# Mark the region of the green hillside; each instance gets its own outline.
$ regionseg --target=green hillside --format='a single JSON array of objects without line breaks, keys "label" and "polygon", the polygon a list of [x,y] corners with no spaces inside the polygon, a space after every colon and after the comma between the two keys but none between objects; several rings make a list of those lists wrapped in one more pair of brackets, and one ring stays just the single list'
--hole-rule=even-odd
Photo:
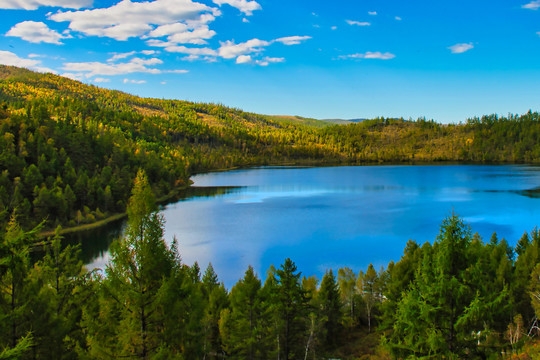
[{"label": "green hillside", "polygon": [[33,226],[45,219],[47,228],[52,229],[59,225],[72,227],[95,222],[115,214],[124,213],[135,175],[140,168],[144,169],[154,192],[160,198],[170,197],[180,188],[188,185],[190,175],[199,172],[237,167],[274,164],[342,164],[450,161],[540,163],[540,114],[530,112],[521,116],[500,117],[493,115],[468,120],[462,124],[445,125],[423,119],[415,121],[381,118],[343,125],[295,116],[275,116],[261,115],[219,105],[137,97],[126,93],[104,89],[51,74],[41,74],[10,66],[0,66],[0,223],[4,223],[15,210],[24,227]]},{"label": "green hillside", "polygon": [[274,163],[302,163],[342,161],[342,157],[326,145],[311,147],[317,141],[315,129],[293,122],[277,122],[268,117],[212,104],[199,104],[180,101],[141,98],[117,91],[110,91],[51,74],[40,74],[13,67],[0,66],[0,101],[2,108],[0,115],[0,139],[2,152],[0,158],[0,207],[5,217],[16,208],[25,226],[31,226],[46,218],[48,228],[61,224],[71,226],[94,221],[114,213],[123,212],[138,168],[144,169],[158,198],[166,196],[189,183],[189,176],[193,173],[217,169]]}]

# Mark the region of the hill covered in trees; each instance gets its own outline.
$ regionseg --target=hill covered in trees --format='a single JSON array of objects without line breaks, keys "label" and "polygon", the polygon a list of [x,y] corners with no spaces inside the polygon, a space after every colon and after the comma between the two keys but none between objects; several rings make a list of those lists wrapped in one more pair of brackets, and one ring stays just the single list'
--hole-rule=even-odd
[{"label": "hill covered in trees", "polygon": [[540,163],[540,115],[532,112],[519,116],[500,117],[493,115],[468,120],[462,124],[439,124],[433,121],[377,118],[347,125],[339,125],[298,117],[268,116],[250,113],[216,104],[204,104],[173,100],[142,98],[117,91],[103,89],[51,74],[41,74],[10,66],[0,66],[0,222],[6,223],[10,214],[16,209],[22,226],[31,227],[45,220],[47,228],[52,229],[58,225],[73,226],[90,223],[116,213],[124,213],[137,169],[144,169],[157,198],[171,197],[177,189],[189,185],[189,175],[199,172],[236,167],[273,164],[350,164],[392,162],[467,161]]}]

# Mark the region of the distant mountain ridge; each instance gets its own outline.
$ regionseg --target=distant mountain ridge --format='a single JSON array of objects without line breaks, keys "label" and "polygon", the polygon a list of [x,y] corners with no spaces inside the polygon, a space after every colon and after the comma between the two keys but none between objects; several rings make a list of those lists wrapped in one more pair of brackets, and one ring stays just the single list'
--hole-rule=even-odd
[{"label": "distant mountain ridge", "polygon": [[323,119],[319,120],[322,121],[337,124],[342,124],[357,123],[362,122],[368,120],[367,118],[359,118],[355,119]]}]

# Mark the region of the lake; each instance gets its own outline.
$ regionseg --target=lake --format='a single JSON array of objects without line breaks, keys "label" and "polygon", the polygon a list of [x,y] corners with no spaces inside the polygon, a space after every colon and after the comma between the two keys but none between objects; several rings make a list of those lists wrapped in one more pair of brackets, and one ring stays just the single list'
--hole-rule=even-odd
[{"label": "lake", "polygon": [[[535,191],[540,185],[540,167],[515,165],[468,165],[382,166],[306,167],[266,167],[204,174],[193,176],[194,186],[178,202],[164,206],[162,210],[166,220],[165,233],[168,242],[176,235],[183,263],[191,265],[197,260],[202,270],[211,262],[219,277],[229,289],[241,277],[250,263],[262,279],[271,263],[277,267],[289,256],[306,276],[316,275],[320,280],[326,269],[348,266],[358,271],[373,263],[377,269],[399,259],[408,240],[413,239],[419,243],[432,242],[437,236],[442,220],[454,211],[488,242],[494,231],[513,246],[525,231],[530,232],[540,221],[540,199]],[[118,223],[91,233],[76,235],[82,243],[85,260],[90,268],[104,267],[108,257],[107,248],[112,238],[120,235],[122,224]]]}]

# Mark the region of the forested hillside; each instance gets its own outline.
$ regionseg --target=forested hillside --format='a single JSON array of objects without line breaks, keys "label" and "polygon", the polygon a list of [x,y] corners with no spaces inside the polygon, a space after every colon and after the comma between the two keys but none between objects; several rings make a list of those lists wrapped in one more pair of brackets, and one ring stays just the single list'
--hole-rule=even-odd
[{"label": "forested hillside", "polygon": [[177,189],[189,183],[189,175],[198,172],[231,167],[302,161],[341,161],[341,156],[328,146],[311,146],[317,143],[316,129],[292,123],[275,122],[266,117],[216,105],[140,98],[116,91],[105,90],[49,74],[39,74],[18,68],[2,66],[0,70],[0,101],[2,108],[0,115],[0,212],[4,220],[16,209],[23,226],[32,226],[44,220],[50,229],[59,224],[71,226],[93,221],[113,213],[124,212],[134,176],[139,168],[144,169],[158,197],[168,196]]},{"label": "forested hillside", "polygon": [[71,226],[94,222],[115,213],[124,213],[132,185],[132,180],[140,167],[144,169],[151,185],[158,198],[170,196],[179,188],[189,184],[189,177],[192,173],[242,166],[273,164],[330,164],[378,162],[452,161],[540,163],[540,116],[537,112],[502,118],[493,115],[467,121],[463,124],[444,125],[422,119],[411,121],[379,118],[348,125],[337,125],[299,117],[264,116],[213,104],[192,103],[183,101],[142,98],[120,92],[103,89],[51,74],[40,74],[14,67],[0,66],[0,222],[6,223],[9,215],[16,211],[23,227],[31,227],[45,220],[46,228],[53,229],[56,225]]}]

